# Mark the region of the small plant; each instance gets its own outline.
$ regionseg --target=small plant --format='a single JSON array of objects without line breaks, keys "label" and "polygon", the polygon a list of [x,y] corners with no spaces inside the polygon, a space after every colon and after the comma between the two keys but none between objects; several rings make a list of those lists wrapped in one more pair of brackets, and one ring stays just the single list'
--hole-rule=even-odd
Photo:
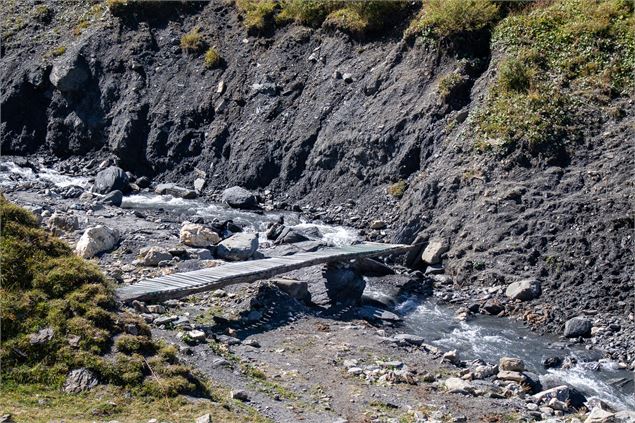
[{"label": "small plant", "polygon": [[389,186],[387,190],[388,194],[398,199],[402,198],[408,186],[406,182],[407,181],[401,180]]},{"label": "small plant", "polygon": [[502,63],[499,70],[499,82],[502,88],[507,91],[525,92],[529,91],[531,79],[531,72],[527,65],[519,60],[518,59],[510,58]]},{"label": "small plant", "polygon": [[187,53],[195,54],[200,52],[204,48],[204,44],[203,38],[198,27],[195,27],[190,31],[182,36],[180,42],[180,46],[183,51]]},{"label": "small plant", "polygon": [[35,19],[41,22],[47,23],[51,20],[53,13],[52,9],[48,6],[44,4],[41,4],[36,6],[33,12],[33,15]]},{"label": "small plant", "polygon": [[207,68],[214,68],[219,67],[222,61],[222,59],[219,53],[216,48],[212,47],[206,51],[206,52],[204,56],[204,63]]},{"label": "small plant", "polygon": [[449,38],[462,33],[467,33],[482,30],[492,26],[495,22],[499,15],[499,7],[490,0],[426,0],[418,17],[413,20],[406,34],[417,35],[431,35],[437,38]]},{"label": "small plant", "polygon": [[236,0],[236,5],[239,10],[245,14],[243,23],[249,31],[261,32],[269,28],[273,22],[274,14],[278,6],[276,1],[271,0]]},{"label": "small plant", "polygon": [[54,57],[58,57],[62,55],[66,52],[66,47],[64,46],[60,46],[50,51],[50,55]]},{"label": "small plant", "polygon": [[452,72],[444,76],[441,80],[439,84],[439,94],[445,99],[449,98],[465,81],[465,77],[456,72]]}]

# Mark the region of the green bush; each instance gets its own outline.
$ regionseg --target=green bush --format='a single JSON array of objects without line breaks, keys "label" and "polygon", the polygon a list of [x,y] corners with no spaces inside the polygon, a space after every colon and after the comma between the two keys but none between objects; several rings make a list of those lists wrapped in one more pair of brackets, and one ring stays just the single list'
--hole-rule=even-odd
[{"label": "green bush", "polygon": [[216,49],[212,47],[207,50],[204,56],[204,63],[207,68],[215,68],[219,66],[220,66],[222,59],[219,53]]},{"label": "green bush", "polygon": [[526,92],[529,90],[533,71],[528,67],[526,63],[517,59],[511,58],[502,63],[499,69],[498,81],[502,89],[506,91]]},{"label": "green bush", "polygon": [[389,186],[387,190],[388,194],[396,198],[401,199],[403,196],[405,192],[408,187],[408,185],[405,180],[401,180]]},{"label": "green bush", "polygon": [[493,26],[499,16],[499,7],[490,0],[426,0],[417,18],[412,21],[407,31],[408,35],[429,35],[439,38],[448,38],[463,33],[467,33],[482,30]]},{"label": "green bush", "polygon": [[261,32],[267,30],[272,25],[275,11],[276,11],[278,6],[276,1],[272,0],[236,0],[236,6],[244,15],[243,23],[249,31]]},{"label": "green bush", "polygon": [[185,52],[194,54],[199,53],[204,49],[205,43],[198,27],[195,27],[187,33],[182,36],[180,40],[180,45],[181,49]]},{"label": "green bush", "polygon": [[440,96],[446,99],[450,97],[457,89],[463,85],[467,78],[456,72],[452,72],[442,77],[439,83],[439,92]]},{"label": "green bush", "polygon": [[314,0],[282,0],[280,13],[276,17],[276,21],[279,23],[290,21],[294,21],[307,26],[318,27],[323,23],[329,13],[341,6],[341,2],[334,1]]}]

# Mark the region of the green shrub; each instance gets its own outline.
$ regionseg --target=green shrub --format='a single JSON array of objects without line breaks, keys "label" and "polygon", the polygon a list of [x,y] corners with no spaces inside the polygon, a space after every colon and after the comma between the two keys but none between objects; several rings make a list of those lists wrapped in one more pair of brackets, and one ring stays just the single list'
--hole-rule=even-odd
[{"label": "green shrub", "polygon": [[236,0],[236,6],[244,15],[243,23],[249,31],[261,32],[267,30],[272,25],[274,14],[278,6],[276,1],[272,0]]},{"label": "green shrub", "polygon": [[324,22],[324,26],[328,28],[338,29],[351,34],[359,36],[367,32],[368,28],[369,22],[360,15],[360,13],[352,8],[344,8],[333,11],[329,14]]},{"label": "green shrub", "polygon": [[290,21],[294,21],[307,26],[318,27],[323,23],[328,14],[340,6],[340,2],[335,1],[313,0],[281,0],[281,11],[275,19],[279,23]]},{"label": "green shrub", "polygon": [[220,66],[222,59],[220,55],[216,49],[212,47],[207,50],[204,56],[204,63],[207,68],[215,68],[219,66]]},{"label": "green shrub", "polygon": [[439,92],[440,96],[446,99],[450,97],[459,87],[463,85],[467,78],[456,72],[451,72],[443,77],[439,83]]},{"label": "green shrub", "polygon": [[448,38],[463,33],[467,33],[482,30],[491,27],[499,16],[499,7],[490,0],[426,0],[417,18],[412,21],[407,31],[409,35],[431,35],[438,38]]},{"label": "green shrub", "polygon": [[529,90],[532,76],[532,72],[529,68],[526,63],[514,58],[510,58],[502,63],[499,69],[498,81],[502,89],[506,91],[526,92]]},{"label": "green shrub", "polygon": [[402,180],[399,181],[389,186],[387,190],[388,194],[394,197],[399,199],[402,198],[405,192],[408,187],[406,181]]},{"label": "green shrub", "polygon": [[181,49],[185,52],[194,54],[198,53],[202,51],[205,45],[203,38],[198,27],[195,27],[187,33],[182,36],[180,40],[180,45]]}]

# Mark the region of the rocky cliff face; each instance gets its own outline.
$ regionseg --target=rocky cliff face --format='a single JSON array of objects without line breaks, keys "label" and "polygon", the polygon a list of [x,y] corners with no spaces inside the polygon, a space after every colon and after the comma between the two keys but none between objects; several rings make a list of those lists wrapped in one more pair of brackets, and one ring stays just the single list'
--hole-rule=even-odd
[{"label": "rocky cliff face", "polygon": [[[262,37],[249,36],[233,6],[219,2],[182,4],[175,2],[120,18],[111,16],[105,8],[55,3],[49,17],[20,27],[2,48],[2,150],[4,154],[52,153],[61,158],[73,155],[114,156],[122,167],[136,174],[191,184],[201,171],[206,172],[208,195],[233,184],[256,190],[270,189],[277,200],[325,209],[344,223],[362,225],[379,216],[388,222],[393,241],[406,242],[445,239],[450,246],[445,266],[458,285],[503,285],[527,276],[543,279],[543,304],[525,310],[531,314],[551,313],[548,324],[557,330],[565,319],[586,309],[615,313],[633,312],[629,277],[633,273],[631,204],[634,108],[632,98],[616,97],[610,101],[624,112],[596,117],[590,109],[582,138],[564,157],[554,161],[523,154],[503,157],[474,151],[473,117],[482,105],[505,52],[490,49],[489,33],[479,32],[460,43],[433,43],[402,38],[403,27],[361,42],[337,32],[291,25]],[[219,68],[207,69],[201,56],[185,52],[179,46],[181,35],[198,26],[206,44],[219,50],[222,58]],[[442,85],[450,73],[461,76],[448,92]],[[395,182],[406,188],[401,198],[388,193]]]}]

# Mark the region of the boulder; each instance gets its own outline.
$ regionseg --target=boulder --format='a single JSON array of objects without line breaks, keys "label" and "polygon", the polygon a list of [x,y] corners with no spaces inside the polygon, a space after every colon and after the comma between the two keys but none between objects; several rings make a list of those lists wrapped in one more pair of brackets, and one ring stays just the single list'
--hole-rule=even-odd
[{"label": "boulder", "polygon": [[111,250],[116,245],[119,240],[119,236],[116,231],[105,226],[100,225],[86,229],[76,246],[76,253],[84,258],[90,258],[100,253]]},{"label": "boulder", "polygon": [[230,394],[231,399],[239,400],[244,402],[249,401],[249,396],[247,392],[242,390],[238,390],[234,391],[231,391]]},{"label": "boulder", "polygon": [[203,248],[187,248],[186,251],[187,257],[191,259],[205,260],[209,260],[213,259],[213,255],[211,251],[209,249]]},{"label": "boulder", "polygon": [[69,55],[62,55],[53,65],[49,78],[50,82],[60,91],[65,92],[77,91],[81,89],[83,85],[89,78],[89,72],[84,60],[78,55],[67,54]]},{"label": "boulder", "polygon": [[614,418],[616,423],[635,423],[635,411],[634,411],[625,410],[615,413]]},{"label": "boulder", "polygon": [[216,255],[220,258],[230,261],[238,261],[250,259],[258,248],[258,234],[254,233],[246,233],[237,233],[219,243],[216,249]]},{"label": "boulder", "polygon": [[387,226],[385,222],[381,220],[374,220],[369,224],[370,229],[378,230],[386,228],[386,226]]},{"label": "boulder", "polygon": [[516,371],[512,371],[500,370],[497,375],[497,379],[516,382],[517,383],[521,383],[525,381],[526,379],[525,375],[523,373]]},{"label": "boulder", "polygon": [[80,368],[71,371],[67,376],[66,380],[63,386],[63,391],[69,393],[79,393],[93,388],[98,384],[98,380],[91,371],[85,368]]},{"label": "boulder", "polygon": [[571,390],[569,386],[565,385],[561,385],[540,392],[532,396],[534,399],[539,402],[543,401],[547,402],[553,398],[555,398],[561,401],[567,401],[571,394]]},{"label": "boulder", "polygon": [[587,337],[591,337],[591,330],[593,325],[591,320],[582,316],[578,316],[568,320],[565,324],[564,336],[568,338]]},{"label": "boulder", "polygon": [[369,276],[383,276],[392,275],[396,272],[390,267],[378,261],[371,258],[359,258],[354,261],[353,265],[358,272],[364,275]]},{"label": "boulder", "polygon": [[100,199],[100,203],[105,204],[114,205],[112,206],[120,207],[122,203],[123,199],[123,195],[122,191],[118,190],[114,190],[107,194],[103,197]]},{"label": "boulder", "polygon": [[447,392],[452,393],[466,394],[470,394],[474,391],[474,387],[467,381],[460,378],[454,377],[450,377],[443,382]]},{"label": "boulder", "polygon": [[309,302],[311,299],[311,295],[308,289],[308,282],[286,279],[275,279],[271,281],[273,285],[293,298],[305,302]]},{"label": "boulder", "polygon": [[94,188],[95,192],[102,194],[106,194],[118,190],[123,192],[128,190],[128,175],[120,168],[115,166],[111,166],[98,173],[95,179]]},{"label": "boulder", "polygon": [[299,231],[293,228],[289,227],[285,227],[275,241],[276,244],[289,244],[298,242],[302,242],[310,240],[309,238]]},{"label": "boulder", "polygon": [[194,182],[194,189],[198,195],[202,193],[206,183],[206,180],[202,178],[197,178]]},{"label": "boulder", "polygon": [[501,303],[500,301],[494,298],[487,300],[483,305],[482,309],[489,314],[493,315],[497,315],[502,312],[505,308]]},{"label": "boulder", "polygon": [[615,422],[615,416],[614,414],[599,407],[595,407],[588,416],[583,423],[611,423]]},{"label": "boulder", "polygon": [[398,334],[392,337],[395,340],[399,343],[404,343],[418,346],[422,345],[424,341],[423,337],[411,334],[401,333],[403,334]]},{"label": "boulder", "polygon": [[146,176],[141,176],[135,180],[135,184],[140,188],[146,188],[150,186],[151,182],[150,178],[149,178]]},{"label": "boulder", "polygon": [[222,196],[222,201],[228,205],[233,208],[250,209],[257,207],[257,200],[255,196],[249,191],[243,188],[238,186],[234,186],[224,190]]},{"label": "boulder", "polygon": [[155,189],[155,193],[162,195],[170,195],[173,197],[188,199],[196,198],[197,194],[194,190],[187,189],[171,183],[165,183],[163,184],[159,184]]},{"label": "boulder", "polygon": [[267,239],[275,241],[282,233],[285,229],[284,225],[280,223],[273,223],[273,224],[267,228],[266,235]]},{"label": "boulder", "polygon": [[499,369],[502,371],[508,371],[521,372],[525,370],[525,366],[523,360],[516,358],[506,357],[502,357],[499,361]]},{"label": "boulder", "polygon": [[221,240],[220,236],[213,230],[201,224],[190,223],[186,223],[181,227],[180,234],[180,242],[187,246],[196,247],[206,247],[218,244]]},{"label": "boulder", "polygon": [[527,301],[534,299],[539,297],[541,293],[541,285],[539,281],[535,279],[526,279],[521,281],[511,283],[507,288],[505,292],[506,296],[514,300]]},{"label": "boulder", "polygon": [[47,223],[48,227],[55,233],[64,232],[70,232],[79,229],[79,222],[77,217],[73,215],[66,215],[56,212],[48,219]]},{"label": "boulder", "polygon": [[73,185],[72,185],[68,187],[62,192],[62,197],[66,199],[71,199],[78,198],[84,193],[84,189],[81,187]]},{"label": "boulder", "polygon": [[363,293],[366,286],[366,282],[362,276],[353,268],[346,266],[328,265],[323,275],[326,279],[325,283],[325,287],[327,291],[327,295],[333,304],[337,303],[348,304],[359,304]]},{"label": "boulder", "polygon": [[146,247],[141,249],[139,256],[138,263],[145,266],[157,266],[164,261],[168,261],[172,259],[172,255],[165,249],[161,247],[153,246],[151,247]]},{"label": "boulder", "polygon": [[421,258],[423,262],[430,265],[440,263],[441,261],[441,257],[444,253],[448,251],[449,246],[445,240],[433,240],[428,243],[422,254]]}]

